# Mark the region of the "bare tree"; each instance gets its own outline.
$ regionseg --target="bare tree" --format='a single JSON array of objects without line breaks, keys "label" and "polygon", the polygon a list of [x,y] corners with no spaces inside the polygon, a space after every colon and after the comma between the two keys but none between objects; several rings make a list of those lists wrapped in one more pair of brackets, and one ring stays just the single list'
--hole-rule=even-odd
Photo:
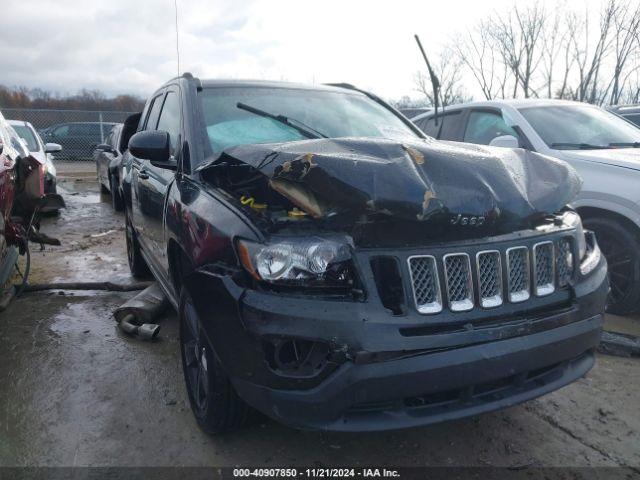
[{"label": "bare tree", "polygon": [[[598,104],[640,101],[640,0],[608,0],[596,8],[592,2],[582,10],[576,10],[568,0],[558,0],[551,10],[543,0],[535,0],[525,6],[514,1],[514,6],[506,13],[491,13],[472,28],[454,37],[440,65],[441,75],[448,85],[444,92],[447,104],[461,90],[464,78],[473,79],[485,99],[516,97],[521,96],[526,98],[542,96],[570,99]],[[418,88],[431,100],[431,87],[425,76],[417,76],[416,81]]]},{"label": "bare tree", "polygon": [[[613,39],[614,61],[613,75],[610,85],[610,91],[609,104],[617,104],[620,99],[624,85],[624,79],[623,74],[627,66],[629,61],[637,51],[639,45],[640,11],[637,7],[633,8],[628,1],[614,5],[613,18],[613,24],[614,30]],[[637,62],[633,68],[638,68]]]},{"label": "bare tree", "polygon": [[616,0],[609,0],[601,13],[597,40],[594,47],[590,32],[589,12],[586,10],[581,20],[571,32],[569,40],[574,49],[574,57],[577,69],[578,81],[577,85],[571,89],[573,99],[592,103],[596,103],[599,84],[599,77],[603,61],[611,45],[611,34],[614,13],[616,8]]},{"label": "bare tree", "polygon": [[477,27],[464,36],[458,36],[452,43],[452,48],[462,63],[472,74],[486,99],[490,100],[498,96],[505,97],[506,70],[499,59],[494,42],[489,33],[489,27],[482,21]]}]

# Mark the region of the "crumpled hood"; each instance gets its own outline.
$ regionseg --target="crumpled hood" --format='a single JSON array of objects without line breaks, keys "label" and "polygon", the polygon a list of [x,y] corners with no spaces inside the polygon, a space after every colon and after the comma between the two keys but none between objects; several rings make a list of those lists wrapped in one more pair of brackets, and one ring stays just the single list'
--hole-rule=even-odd
[{"label": "crumpled hood", "polygon": [[625,168],[640,170],[640,149],[634,148],[617,148],[611,149],[557,151],[557,157],[562,159],[571,160],[582,160],[612,165]]},{"label": "crumpled hood", "polygon": [[446,221],[455,224],[457,219],[464,225],[474,217],[472,224],[522,225],[535,217],[558,211],[576,196],[582,183],[574,169],[564,162],[532,152],[464,144],[453,145],[433,140],[419,140],[401,143],[385,139],[342,138],[298,141],[279,144],[265,144],[238,146],[227,149],[212,165],[227,160],[234,160],[251,165],[269,178],[270,186],[313,216],[321,218],[336,215],[381,214],[415,222]]}]

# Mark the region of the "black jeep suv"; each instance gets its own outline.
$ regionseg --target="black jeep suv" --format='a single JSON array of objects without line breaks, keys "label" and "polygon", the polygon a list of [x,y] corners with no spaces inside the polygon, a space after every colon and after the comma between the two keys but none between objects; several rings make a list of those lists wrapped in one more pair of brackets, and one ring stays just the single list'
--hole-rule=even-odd
[{"label": "black jeep suv", "polygon": [[423,425],[505,407],[548,393],[583,376],[593,365],[608,287],[605,261],[592,234],[583,230],[579,216],[566,206],[579,190],[581,181],[567,164],[532,152],[439,142],[425,136],[378,97],[347,85],[313,86],[271,82],[201,81],[187,74],[166,83],[148,100],[136,134],[130,139],[124,184],[128,259],[134,276],[152,272],[179,313],[183,365],[188,394],[198,423],[208,432],[227,431],[241,425],[250,407],[294,427],[350,431],[376,430]]}]

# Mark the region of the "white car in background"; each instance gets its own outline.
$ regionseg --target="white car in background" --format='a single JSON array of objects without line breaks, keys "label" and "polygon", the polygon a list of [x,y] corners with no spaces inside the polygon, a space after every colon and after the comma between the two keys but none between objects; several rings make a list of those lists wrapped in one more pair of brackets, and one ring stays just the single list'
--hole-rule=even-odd
[{"label": "white car in background", "polygon": [[427,134],[437,139],[513,148],[523,148],[565,160],[575,168],[584,180],[582,190],[573,205],[582,216],[585,226],[595,232],[600,246],[608,261],[611,289],[608,310],[615,313],[627,313],[640,307],[640,129],[621,118],[599,107],[582,103],[558,100],[527,99],[523,100],[500,100],[476,102],[451,106],[439,111],[437,120],[433,111],[413,117],[412,121]]},{"label": "white car in background", "polygon": [[41,137],[29,122],[18,120],[6,120],[25,143],[30,153],[40,164],[44,165],[45,176],[44,179],[44,189],[45,193],[57,193],[57,188],[56,169],[53,162],[52,153],[61,151],[62,147],[56,143],[44,143]]}]

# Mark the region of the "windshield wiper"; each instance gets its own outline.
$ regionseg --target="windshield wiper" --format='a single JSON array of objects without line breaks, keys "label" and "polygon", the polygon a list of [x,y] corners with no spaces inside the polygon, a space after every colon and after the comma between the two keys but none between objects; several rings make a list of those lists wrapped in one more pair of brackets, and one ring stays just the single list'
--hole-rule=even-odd
[{"label": "windshield wiper", "polygon": [[299,120],[287,117],[283,115],[276,115],[240,102],[238,102],[236,107],[254,114],[275,120],[296,130],[306,137],[318,139],[321,138],[328,138],[327,136],[308,126]]},{"label": "windshield wiper", "polygon": [[609,144],[610,147],[619,147],[640,148],[640,142],[614,142]]},{"label": "windshield wiper", "polygon": [[585,143],[553,143],[549,146],[552,148],[561,147],[565,147],[568,149],[580,149],[584,150],[597,149],[607,149],[611,147],[608,145],[596,145]]}]

